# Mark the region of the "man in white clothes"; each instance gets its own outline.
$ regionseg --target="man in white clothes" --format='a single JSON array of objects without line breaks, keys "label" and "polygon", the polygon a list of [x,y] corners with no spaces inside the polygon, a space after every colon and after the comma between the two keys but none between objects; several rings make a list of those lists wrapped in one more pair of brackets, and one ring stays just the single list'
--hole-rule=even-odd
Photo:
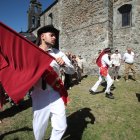
[{"label": "man in white clothes", "polygon": [[91,94],[95,94],[98,87],[101,83],[103,79],[104,78],[107,83],[107,86],[105,91],[106,95],[107,98],[114,99],[114,97],[112,93],[111,94],[110,89],[112,85],[114,80],[111,78],[108,72],[108,70],[112,63],[109,59],[109,57],[111,54],[111,49],[109,48],[104,49],[100,54],[99,57],[98,57],[96,62],[99,68],[99,78],[98,80],[93,87],[89,90]]},{"label": "man in white clothes", "polygon": [[133,74],[133,78],[136,82],[136,76],[135,75],[136,73],[134,63],[134,53],[131,48],[127,48],[127,52],[126,53],[125,52],[123,56],[123,60],[125,63],[125,79],[127,82],[129,74],[129,70],[131,70]]},{"label": "man in white clothes", "polygon": [[113,73],[112,78],[117,81],[119,81],[118,78],[119,71],[121,63],[121,55],[116,48],[115,52],[111,55],[112,66],[113,64],[112,70],[113,68]]},{"label": "man in white clothes", "polygon": [[[35,140],[43,140],[45,135],[46,130],[48,125],[49,118],[51,118],[52,132],[50,138],[50,140],[60,140],[62,137],[67,127],[65,109],[65,105],[62,98],[61,97],[60,93],[53,88],[54,82],[52,85],[46,84],[45,80],[43,83],[43,77],[34,85],[34,89],[32,93],[32,97],[33,117],[33,133],[34,131]],[[56,40],[57,40],[59,31],[51,25],[47,25],[39,29],[37,33],[38,37],[38,41],[37,45],[43,50],[48,53],[56,59],[52,61],[50,65],[54,70],[58,75],[61,67],[64,71],[69,74],[73,74],[75,71],[73,66],[70,61],[64,53],[59,50],[55,48]]]}]

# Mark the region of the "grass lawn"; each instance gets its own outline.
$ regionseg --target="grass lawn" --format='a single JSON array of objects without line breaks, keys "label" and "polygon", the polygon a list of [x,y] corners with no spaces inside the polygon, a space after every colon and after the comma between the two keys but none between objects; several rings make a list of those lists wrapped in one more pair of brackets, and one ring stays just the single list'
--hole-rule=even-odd
[{"label": "grass lawn", "polygon": [[[68,127],[66,132],[62,140],[140,140],[140,83],[131,80],[126,83],[122,77],[119,82],[114,81],[114,87],[112,91],[116,99],[110,99],[106,98],[104,93],[102,92],[98,94],[94,95],[89,94],[89,88],[96,82],[98,77],[94,76],[88,76],[82,80],[81,84],[73,86],[71,90],[68,90],[70,99],[68,106],[66,107]],[[11,107],[8,103],[4,106],[4,110],[0,112],[0,118],[2,119],[2,123],[0,123],[0,140],[34,140],[32,129],[32,115],[31,100],[27,99],[19,106],[17,107]],[[45,139],[47,140],[49,138],[51,131],[51,127],[50,124],[47,130]],[[103,85],[97,90],[101,91],[105,88]]]}]

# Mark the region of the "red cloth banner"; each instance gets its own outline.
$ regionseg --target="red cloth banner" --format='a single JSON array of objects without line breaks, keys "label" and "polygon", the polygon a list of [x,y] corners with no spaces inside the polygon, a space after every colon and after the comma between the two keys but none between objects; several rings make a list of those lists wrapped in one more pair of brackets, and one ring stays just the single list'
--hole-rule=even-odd
[{"label": "red cloth banner", "polygon": [[103,50],[99,55],[97,59],[96,58],[96,63],[98,67],[101,67],[102,66],[101,59],[102,57],[105,53]]},{"label": "red cloth banner", "polygon": [[[34,44],[13,30],[1,22],[0,23],[0,73],[0,81],[4,89],[8,95],[10,97],[11,97],[14,102],[17,103],[24,98],[28,91],[38,80],[43,74],[44,72],[47,74],[51,73],[50,74],[49,78],[46,80],[48,81],[52,80],[53,82],[51,83],[55,83],[56,79],[58,76],[50,66],[50,64],[54,58],[50,55],[39,48]],[[62,88],[61,93],[62,96],[67,97],[67,93],[65,89]],[[61,83],[60,78],[57,82],[61,85]],[[53,84],[54,90],[57,84]],[[60,91],[60,88],[57,90]]]}]

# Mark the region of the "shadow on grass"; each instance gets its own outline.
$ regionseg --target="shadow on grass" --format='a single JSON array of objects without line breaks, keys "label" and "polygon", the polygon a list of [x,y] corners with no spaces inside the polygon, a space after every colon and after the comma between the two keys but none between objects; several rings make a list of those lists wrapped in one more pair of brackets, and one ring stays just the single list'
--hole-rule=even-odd
[{"label": "shadow on grass", "polygon": [[[10,131],[0,135],[0,140],[2,140],[5,136],[9,135],[22,131],[34,131],[32,129],[27,127],[25,127],[15,130]],[[15,138],[12,140],[21,140],[19,138]]]},{"label": "shadow on grass", "polygon": [[136,93],[136,96],[138,100],[139,103],[140,101],[140,93]]},{"label": "shadow on grass", "polygon": [[23,111],[24,110],[25,110],[30,107],[32,106],[32,104],[31,99],[26,100],[22,101],[19,105],[15,106],[15,105],[1,112],[0,113],[0,120],[1,120],[5,118],[13,116],[18,113]]},{"label": "shadow on grass", "polygon": [[87,128],[87,125],[90,124],[94,124],[95,120],[95,119],[94,115],[90,112],[92,110],[89,108],[85,108],[81,109],[75,112],[69,116],[67,118],[67,122],[68,126],[66,131],[63,137],[63,140],[81,140],[82,138],[83,133],[85,128]]},{"label": "shadow on grass", "polygon": [[80,81],[79,82],[76,78],[72,80],[71,87],[72,87],[81,83],[82,80],[88,77],[88,75],[84,75],[82,76]]}]

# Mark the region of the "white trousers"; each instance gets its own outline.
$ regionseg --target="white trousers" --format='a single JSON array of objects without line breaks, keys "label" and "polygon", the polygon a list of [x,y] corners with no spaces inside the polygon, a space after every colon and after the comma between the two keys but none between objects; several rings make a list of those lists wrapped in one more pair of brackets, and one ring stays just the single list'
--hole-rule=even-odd
[{"label": "white trousers", "polygon": [[44,90],[40,89],[34,89],[33,93],[32,94],[33,113],[33,128],[35,139],[36,140],[43,140],[45,135],[46,130],[48,125],[49,118],[51,117],[52,132],[50,138],[50,140],[60,140],[62,137],[65,131],[67,126],[66,119],[65,110],[65,106],[63,101],[59,94],[53,90],[51,91]]},{"label": "white trousers", "polygon": [[[106,77],[105,78],[106,83],[107,81],[107,86],[105,92],[106,93],[108,93],[109,95],[111,86],[112,85],[114,81],[110,76],[108,73]],[[104,78],[100,75],[99,74],[99,79],[98,80],[95,84],[91,89],[92,91],[96,92],[97,89],[101,83],[103,79]]]}]

